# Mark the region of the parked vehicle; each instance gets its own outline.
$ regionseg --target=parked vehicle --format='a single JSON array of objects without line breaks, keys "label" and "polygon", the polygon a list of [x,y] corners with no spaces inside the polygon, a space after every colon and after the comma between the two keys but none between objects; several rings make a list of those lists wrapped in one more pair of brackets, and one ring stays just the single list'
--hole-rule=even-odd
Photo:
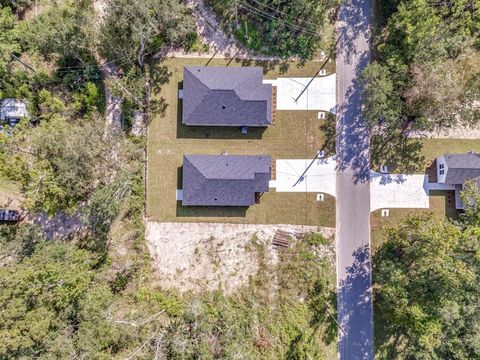
[{"label": "parked vehicle", "polygon": [[15,99],[2,99],[0,106],[0,125],[9,125],[12,129],[20,122],[22,118],[30,118],[27,111],[27,107],[25,102],[21,100]]},{"label": "parked vehicle", "polygon": [[9,209],[0,209],[0,221],[12,222],[16,222],[19,221],[20,217],[20,213],[18,211]]}]

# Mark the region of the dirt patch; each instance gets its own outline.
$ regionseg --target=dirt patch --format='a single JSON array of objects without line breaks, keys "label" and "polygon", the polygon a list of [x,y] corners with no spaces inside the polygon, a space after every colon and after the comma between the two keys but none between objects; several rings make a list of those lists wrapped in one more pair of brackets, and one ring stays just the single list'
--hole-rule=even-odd
[{"label": "dirt patch", "polygon": [[480,139],[480,128],[476,127],[477,128],[472,128],[465,126],[458,126],[450,129],[428,132],[418,132],[411,135],[412,138],[422,138],[445,139]]},{"label": "dirt patch", "polygon": [[233,37],[225,33],[220,24],[214,12],[210,7],[205,4],[203,0],[186,0],[186,6],[192,9],[192,17],[195,22],[199,39],[208,48],[198,52],[186,52],[182,49],[166,48],[157,53],[153,58],[170,57],[176,57],[180,58],[184,57],[193,58],[229,58],[233,57],[241,59],[260,60],[268,61],[273,60],[282,60],[278,57],[258,54],[248,49],[242,45]]},{"label": "dirt patch", "polygon": [[83,219],[82,210],[80,209],[75,214],[71,215],[60,212],[53,217],[49,217],[48,215],[40,213],[32,213],[28,214],[25,220],[26,221],[40,226],[46,239],[51,240],[58,239],[63,240],[71,238],[85,229],[85,224]]},{"label": "dirt patch", "polygon": [[[194,291],[222,289],[227,293],[231,292],[239,286],[246,283],[250,277],[256,273],[259,265],[257,254],[258,247],[262,247],[265,251],[265,261],[271,265],[278,261],[278,253],[271,243],[276,232],[280,230],[290,233],[294,237],[300,237],[306,233],[318,232],[329,238],[334,234],[334,229],[311,226],[278,225],[235,224],[203,223],[168,223],[148,222],[146,236],[148,245],[153,261],[153,266],[160,286],[167,288],[175,288],[184,291],[192,290]],[[325,247],[325,256],[334,257],[333,249]]]},{"label": "dirt patch", "polygon": [[20,190],[20,185],[18,184],[3,178],[0,178],[0,208],[6,208],[16,210],[21,210],[21,206],[24,200],[24,198]]}]

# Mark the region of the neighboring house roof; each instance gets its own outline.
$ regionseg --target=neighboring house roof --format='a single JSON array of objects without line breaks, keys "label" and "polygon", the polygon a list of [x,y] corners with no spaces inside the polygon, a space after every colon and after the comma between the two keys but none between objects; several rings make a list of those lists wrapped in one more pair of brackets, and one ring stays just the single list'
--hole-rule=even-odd
[{"label": "neighboring house roof", "polygon": [[17,118],[28,117],[28,115],[25,103],[19,100],[15,99],[5,99],[1,101],[0,116],[0,120],[4,121],[8,118]]},{"label": "neighboring house roof", "polygon": [[185,155],[183,165],[183,196],[182,205],[203,206],[249,206],[255,204],[255,192],[268,192],[272,161],[270,156],[246,156],[224,155]]},{"label": "neighboring house roof", "polygon": [[445,182],[447,184],[462,184],[468,179],[473,179],[480,176],[480,154],[472,153],[465,154],[450,154],[444,155],[446,166],[447,164]]},{"label": "neighboring house roof", "polygon": [[183,106],[182,123],[186,125],[203,126],[240,126],[265,127],[271,124],[272,88],[271,84],[263,84],[263,69],[259,67],[199,67],[189,66],[184,68],[183,91]]}]

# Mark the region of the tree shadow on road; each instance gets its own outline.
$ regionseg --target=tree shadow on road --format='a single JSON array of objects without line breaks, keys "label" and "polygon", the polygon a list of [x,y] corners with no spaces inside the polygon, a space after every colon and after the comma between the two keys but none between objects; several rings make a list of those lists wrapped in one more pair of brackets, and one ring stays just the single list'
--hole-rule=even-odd
[{"label": "tree shadow on road", "polygon": [[354,261],[352,265],[347,268],[347,273],[345,278],[339,281],[338,294],[338,319],[342,329],[340,332],[339,349],[341,353],[341,358],[350,359],[355,353],[355,358],[364,359],[373,359],[373,322],[372,301],[371,278],[371,260],[369,247],[366,245],[354,251]]},{"label": "tree shadow on road", "polygon": [[370,60],[370,55],[367,49],[370,44],[365,42],[365,49],[358,49],[358,43],[362,41],[362,37],[369,40],[371,31],[371,22],[366,20],[371,18],[371,0],[359,0],[352,3],[342,4],[338,16],[339,21],[337,29],[338,33],[337,60],[341,58],[346,66],[345,70],[347,73],[352,64],[357,63],[351,74],[353,81],[345,90],[345,94],[341,96],[337,109],[337,137],[336,146],[338,171],[343,171],[349,168],[353,170],[353,182],[365,182],[369,180],[370,165],[369,150],[370,129],[362,117],[361,95],[362,89],[359,80],[361,73]]},{"label": "tree shadow on road", "polygon": [[365,22],[365,18],[371,17],[372,0],[357,0],[353,3],[344,3],[341,7],[338,16],[338,20],[339,20],[337,28],[338,37],[337,56],[342,55],[346,60],[347,64],[351,64],[352,57],[359,55],[357,51],[357,46],[356,42],[360,36],[369,35],[371,32],[371,22]]},{"label": "tree shadow on road", "polygon": [[368,181],[370,172],[370,157],[369,153],[370,137],[370,130],[362,116],[361,97],[361,86],[359,78],[361,72],[367,64],[369,60],[369,55],[365,52],[360,57],[355,72],[355,76],[353,82],[346,91],[344,101],[337,106],[337,137],[336,141],[337,167],[337,171],[344,171],[350,167],[353,171],[353,179],[355,183]]}]

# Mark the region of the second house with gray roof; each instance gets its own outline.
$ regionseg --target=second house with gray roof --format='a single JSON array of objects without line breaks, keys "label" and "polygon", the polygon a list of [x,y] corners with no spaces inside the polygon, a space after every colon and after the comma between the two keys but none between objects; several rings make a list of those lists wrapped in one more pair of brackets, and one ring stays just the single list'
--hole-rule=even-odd
[{"label": "second house with gray roof", "polygon": [[253,156],[241,155],[184,155],[183,166],[183,179],[182,183],[183,191],[182,205],[191,206],[250,206],[258,202],[262,193],[268,192],[272,169],[272,160],[270,156],[257,155]]},{"label": "second house with gray roof", "polygon": [[190,126],[216,126],[239,127],[268,127],[272,121],[272,85],[263,83],[263,69],[259,67],[209,67],[187,66],[184,68],[183,91],[182,124]]},{"label": "second house with gray roof", "polygon": [[480,154],[471,152],[464,154],[448,154],[438,157],[436,161],[437,173],[437,182],[439,183],[453,186],[455,190],[455,201],[457,209],[463,209],[463,203],[460,196],[465,184],[466,180],[474,180],[480,183]]}]

